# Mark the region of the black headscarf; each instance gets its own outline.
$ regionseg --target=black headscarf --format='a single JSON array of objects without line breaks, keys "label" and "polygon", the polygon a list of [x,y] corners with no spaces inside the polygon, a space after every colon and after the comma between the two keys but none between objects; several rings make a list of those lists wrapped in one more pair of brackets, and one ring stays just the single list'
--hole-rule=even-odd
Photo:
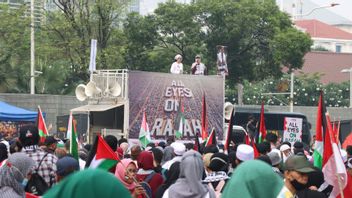
[{"label": "black headscarf", "polygon": [[176,181],[179,177],[180,171],[180,162],[174,162],[171,166],[166,175],[167,178],[166,179],[165,183],[159,187],[156,193],[156,198],[162,198],[162,197],[164,193],[172,184],[176,182]]},{"label": "black headscarf", "polygon": [[0,143],[0,162],[1,162],[6,159],[8,158],[8,152],[7,147],[4,143]]}]

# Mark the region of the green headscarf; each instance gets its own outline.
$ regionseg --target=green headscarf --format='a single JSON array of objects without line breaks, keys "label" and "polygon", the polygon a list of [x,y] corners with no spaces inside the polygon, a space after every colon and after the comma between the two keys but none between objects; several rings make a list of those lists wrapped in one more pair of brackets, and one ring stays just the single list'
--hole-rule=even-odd
[{"label": "green headscarf", "polygon": [[107,198],[112,197],[127,198],[131,198],[130,192],[119,182],[115,176],[105,171],[97,169],[87,169],[76,173],[66,178],[47,192],[43,197],[46,198],[70,198],[68,197],[77,198]]},{"label": "green headscarf", "polygon": [[267,198],[276,197],[278,195],[283,186],[283,180],[273,171],[272,167],[261,161],[257,160],[250,160],[242,163],[236,168],[230,180],[225,187],[224,191],[222,194],[222,198],[234,198],[239,197],[243,198],[264,197],[269,197]]}]

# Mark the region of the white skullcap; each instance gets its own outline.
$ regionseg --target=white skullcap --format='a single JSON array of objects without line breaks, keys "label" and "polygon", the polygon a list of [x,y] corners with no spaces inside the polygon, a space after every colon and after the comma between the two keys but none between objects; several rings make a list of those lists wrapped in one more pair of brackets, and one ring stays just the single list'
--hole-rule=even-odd
[{"label": "white skullcap", "polygon": [[281,152],[285,151],[289,149],[291,149],[289,145],[285,144],[283,144],[282,146],[281,144],[280,150]]},{"label": "white skullcap", "polygon": [[181,156],[185,153],[186,149],[185,145],[183,143],[179,142],[175,142],[170,145],[174,150],[175,155],[180,156]]},{"label": "white skullcap", "polygon": [[280,164],[282,160],[280,155],[276,152],[274,151],[272,151],[266,155],[270,156],[269,157],[273,166],[275,166],[279,164],[279,162]]},{"label": "white skullcap", "polygon": [[174,59],[177,60],[178,59],[183,57],[179,54],[177,54]]},{"label": "white skullcap", "polygon": [[237,159],[242,160],[240,161],[245,161],[254,159],[254,150],[251,146],[244,144],[240,144],[242,145],[239,145],[237,149],[236,154]]}]

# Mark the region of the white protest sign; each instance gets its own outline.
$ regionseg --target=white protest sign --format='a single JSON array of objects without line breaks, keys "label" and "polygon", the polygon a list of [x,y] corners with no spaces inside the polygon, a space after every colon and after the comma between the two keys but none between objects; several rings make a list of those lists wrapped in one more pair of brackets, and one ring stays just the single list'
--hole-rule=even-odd
[{"label": "white protest sign", "polygon": [[303,119],[301,118],[285,117],[284,120],[284,126],[283,137],[283,141],[287,141],[293,144],[294,143],[298,141],[301,142],[302,140],[302,125]]}]

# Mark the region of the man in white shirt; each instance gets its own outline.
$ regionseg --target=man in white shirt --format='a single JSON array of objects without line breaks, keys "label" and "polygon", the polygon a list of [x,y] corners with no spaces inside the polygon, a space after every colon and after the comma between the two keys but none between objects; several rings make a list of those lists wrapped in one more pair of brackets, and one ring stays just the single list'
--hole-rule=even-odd
[{"label": "man in white shirt", "polygon": [[175,61],[171,66],[170,72],[173,74],[182,74],[183,72],[182,56],[179,54],[178,53],[175,57]]},{"label": "man in white shirt", "polygon": [[201,59],[200,55],[196,55],[195,60],[196,61],[192,64],[191,69],[193,75],[205,75],[207,74],[207,70],[206,66],[202,63],[201,64]]}]

